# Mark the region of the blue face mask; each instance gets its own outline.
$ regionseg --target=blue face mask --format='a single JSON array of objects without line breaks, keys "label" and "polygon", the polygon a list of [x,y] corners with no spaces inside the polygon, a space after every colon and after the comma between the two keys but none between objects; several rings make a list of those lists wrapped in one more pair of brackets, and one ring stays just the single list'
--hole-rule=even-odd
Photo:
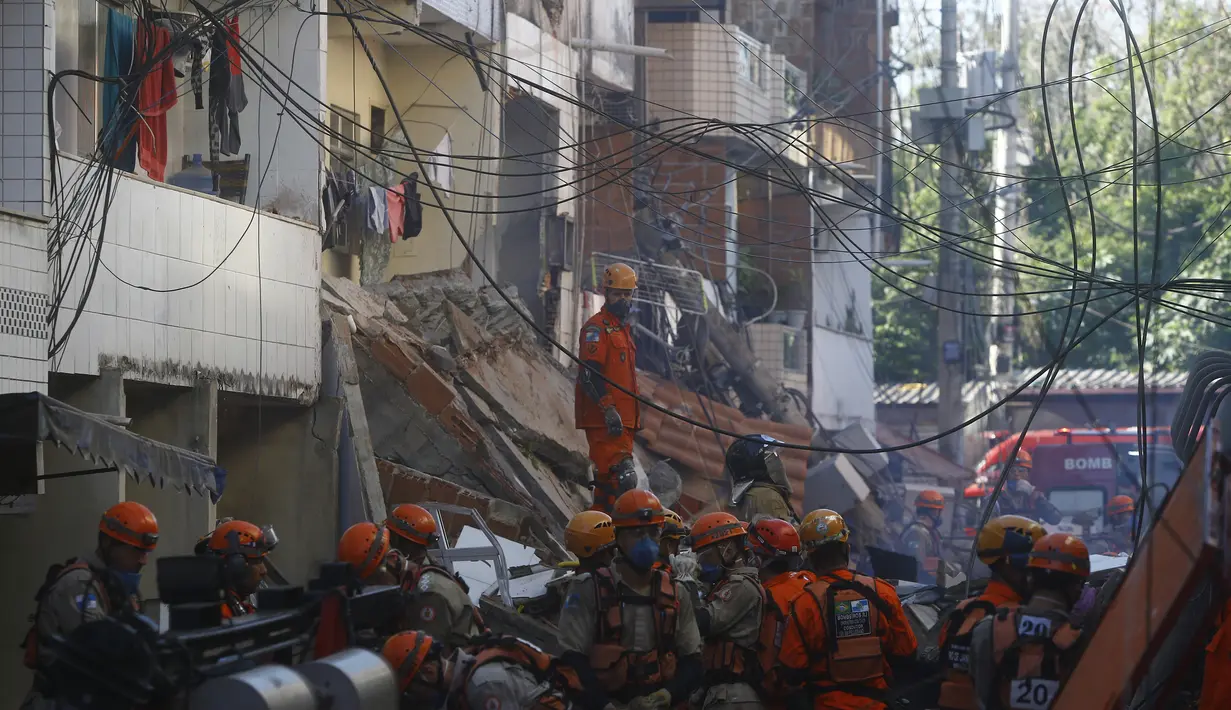
[{"label": "blue face mask", "polygon": [[139,592],[139,587],[142,576],[142,572],[120,572],[116,571],[115,574],[126,592],[131,595],[135,595]]},{"label": "blue face mask", "polygon": [[711,585],[716,582],[721,578],[723,571],[722,565],[701,564],[699,575],[701,581]]},{"label": "blue face mask", "polygon": [[633,568],[642,571],[649,570],[659,558],[659,546],[658,542],[648,537],[641,537],[634,545],[627,555],[626,559]]}]

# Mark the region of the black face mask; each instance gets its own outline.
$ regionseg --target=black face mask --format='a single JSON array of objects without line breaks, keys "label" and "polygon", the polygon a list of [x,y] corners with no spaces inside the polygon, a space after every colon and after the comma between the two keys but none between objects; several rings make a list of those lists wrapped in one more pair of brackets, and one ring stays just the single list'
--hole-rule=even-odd
[{"label": "black face mask", "polygon": [[622,319],[628,316],[631,309],[631,301],[624,300],[620,301],[607,302],[606,309],[615,316]]}]

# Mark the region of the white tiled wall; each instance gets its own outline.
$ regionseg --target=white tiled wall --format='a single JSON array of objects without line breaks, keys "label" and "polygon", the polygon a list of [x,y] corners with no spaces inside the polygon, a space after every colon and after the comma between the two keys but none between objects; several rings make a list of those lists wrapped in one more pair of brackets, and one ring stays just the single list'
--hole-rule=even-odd
[{"label": "white tiled wall", "polygon": [[0,205],[34,214],[43,214],[47,187],[46,172],[47,152],[46,86],[54,66],[53,39],[53,4],[45,0],[0,0]]},{"label": "white tiled wall", "polygon": [[[54,364],[55,372],[97,374],[101,363],[122,368],[127,378],[174,384],[189,384],[199,370],[217,376],[222,390],[250,392],[261,394],[299,399],[313,398],[319,383],[320,331],[318,305],[320,275],[319,234],[308,225],[126,175],[119,180],[104,236],[102,263],[84,313],[60,361]],[[60,312],[58,328],[62,330],[73,314],[67,307]],[[78,273],[68,293],[79,294],[84,277]],[[64,167],[70,173],[85,169],[81,163],[65,160]]]},{"label": "white tiled wall", "polygon": [[[580,66],[577,52],[518,15],[507,13],[506,18],[506,54],[508,58],[509,88],[526,92],[558,110],[560,122],[560,144],[566,147],[557,152],[558,166],[569,169],[557,173],[561,185],[558,189],[558,214],[570,214],[574,208],[571,200],[575,193],[573,169],[579,161],[577,146],[580,142],[580,116],[577,106],[531,85],[544,87],[554,92],[576,98],[577,85],[576,78]],[[529,83],[519,84],[513,77],[521,78]]]},{"label": "white tiled wall", "polygon": [[[497,3],[493,0],[422,0],[423,10],[432,10],[441,14],[480,36],[475,41],[480,41],[484,38],[491,40],[497,39]],[[426,17],[421,16],[422,21],[431,21],[430,15]]]},{"label": "white tiled wall", "polygon": [[0,394],[18,392],[47,391],[47,342],[46,331],[47,293],[46,221],[0,210]]}]

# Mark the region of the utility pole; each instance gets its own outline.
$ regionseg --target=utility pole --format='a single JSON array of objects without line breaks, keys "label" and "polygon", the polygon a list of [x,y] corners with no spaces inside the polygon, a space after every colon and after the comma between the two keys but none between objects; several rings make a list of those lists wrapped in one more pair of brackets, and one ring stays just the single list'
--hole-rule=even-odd
[{"label": "utility pole", "polygon": [[[965,322],[958,310],[964,310],[965,298],[954,292],[966,291],[960,255],[949,245],[940,248],[937,284],[940,309],[938,321],[938,430],[943,432],[958,426],[965,418],[962,389],[966,379]],[[941,239],[950,244],[964,232],[962,214],[958,206],[962,201],[962,191],[957,181],[957,171],[962,169],[962,151],[958,134],[964,126],[964,99],[959,95],[957,53],[957,0],[941,0],[941,98],[945,116],[939,127],[941,140],[940,217]],[[953,462],[963,466],[963,432],[958,432],[939,441],[940,453]]]},{"label": "utility pole", "polygon": [[1016,328],[1013,265],[1017,241],[1014,230],[1019,223],[1018,214],[1020,188],[1012,177],[1017,171],[1019,102],[1017,97],[1019,40],[1019,0],[1004,0],[1001,31],[1000,84],[1004,99],[996,104],[999,111],[1009,115],[1009,125],[1000,132],[995,148],[993,170],[997,175],[995,192],[994,215],[997,234],[993,244],[994,275],[992,304],[994,317],[988,357],[989,371],[993,377],[1011,374],[1015,350]]}]

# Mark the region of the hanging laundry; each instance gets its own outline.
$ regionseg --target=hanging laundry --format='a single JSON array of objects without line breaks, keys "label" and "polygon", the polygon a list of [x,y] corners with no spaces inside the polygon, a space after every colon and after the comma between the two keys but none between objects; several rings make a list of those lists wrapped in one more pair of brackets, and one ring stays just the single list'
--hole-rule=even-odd
[{"label": "hanging laundry", "polygon": [[211,40],[210,54],[211,58],[209,84],[209,124],[212,159],[217,160],[223,155],[235,155],[239,153],[241,142],[237,115],[246,108],[247,100],[241,68],[238,47],[239,30],[238,17],[232,17],[226,21],[226,29],[215,31]]},{"label": "hanging laundry", "polygon": [[418,173],[413,173],[400,185],[403,189],[403,228],[404,238],[411,238],[416,237],[421,233],[423,225],[423,218],[420,194],[417,190]]},{"label": "hanging laundry", "polygon": [[405,223],[405,193],[406,183],[404,182],[394,187],[385,189],[386,195],[390,241],[396,242],[403,238]]},{"label": "hanging laundry", "polygon": [[[99,133],[99,142],[104,157],[109,158],[116,169],[134,173],[136,162],[136,143],[133,139],[133,124],[135,117],[132,92],[122,90],[130,84],[107,82],[102,85],[102,121]],[[134,41],[136,28],[136,19],[108,7],[107,16],[107,29],[104,48],[104,77],[123,77],[129,75],[133,66]]]},{"label": "hanging laundry", "polygon": [[368,214],[368,225],[371,230],[380,235],[384,235],[389,230],[388,209],[388,203],[385,195],[386,189],[382,187],[370,187],[369,191],[369,202],[371,210]]},{"label": "hanging laundry", "polygon": [[136,123],[139,162],[153,180],[164,181],[168,155],[166,112],[177,103],[177,87],[173,64],[169,55],[151,67],[151,63],[170,43],[171,35],[166,29],[143,21],[137,24],[135,49],[136,67],[140,69],[150,67],[142,80],[137,93],[137,108],[140,115]]}]

